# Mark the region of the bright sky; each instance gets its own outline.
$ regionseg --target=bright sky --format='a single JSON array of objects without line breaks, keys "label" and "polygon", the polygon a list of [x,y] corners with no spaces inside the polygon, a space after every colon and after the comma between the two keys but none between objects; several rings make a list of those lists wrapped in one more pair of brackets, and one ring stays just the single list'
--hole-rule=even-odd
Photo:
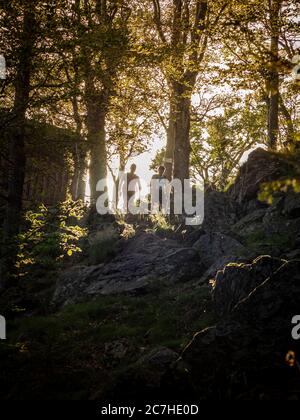
[{"label": "bright sky", "polygon": [[149,184],[154,173],[154,172],[150,170],[150,166],[152,161],[155,157],[158,151],[162,149],[162,148],[166,146],[165,141],[164,141],[159,138],[157,138],[153,143],[152,147],[151,148],[148,152],[141,154],[141,155],[130,160],[125,170],[129,170],[132,163],[135,163],[137,166],[137,175],[143,180],[147,183]]},{"label": "bright sky", "polygon": [[[142,194],[146,194],[148,191],[148,186],[154,173],[154,172],[150,170],[150,166],[152,161],[155,157],[157,153],[161,149],[166,146],[165,141],[157,137],[153,143],[149,151],[145,152],[137,157],[130,159],[126,167],[126,171],[130,171],[130,167],[134,162],[137,166],[137,175],[140,177],[142,185]],[[109,191],[112,191],[113,181],[111,174],[109,172],[108,179]],[[86,194],[87,200],[90,196],[90,191],[89,182],[87,182]],[[117,162],[115,165],[117,169]]]}]

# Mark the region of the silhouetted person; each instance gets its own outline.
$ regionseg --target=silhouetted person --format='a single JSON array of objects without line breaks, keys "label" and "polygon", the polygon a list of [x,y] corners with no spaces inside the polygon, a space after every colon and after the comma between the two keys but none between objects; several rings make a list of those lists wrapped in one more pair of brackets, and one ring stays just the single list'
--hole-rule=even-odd
[{"label": "silhouetted person", "polygon": [[160,166],[158,170],[158,173],[153,176],[152,178],[151,185],[152,205],[155,209],[156,206],[160,212],[162,211],[163,207],[163,197],[165,193],[167,179],[165,175],[165,168],[164,166]]},{"label": "silhouetted person", "polygon": [[135,164],[131,164],[130,172],[126,174],[125,178],[122,183],[122,192],[124,203],[124,208],[126,205],[125,211],[128,212],[130,199],[131,200],[136,194],[138,190],[140,192],[142,188],[139,176],[136,175],[136,171],[137,167]]}]

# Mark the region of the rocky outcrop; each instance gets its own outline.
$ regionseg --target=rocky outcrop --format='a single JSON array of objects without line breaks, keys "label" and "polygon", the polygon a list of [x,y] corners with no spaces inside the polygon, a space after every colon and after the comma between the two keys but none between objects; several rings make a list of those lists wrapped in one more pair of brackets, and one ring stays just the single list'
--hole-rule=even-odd
[{"label": "rocky outcrop", "polygon": [[197,278],[203,271],[203,267],[195,249],[187,247],[183,248],[178,242],[172,240],[162,239],[152,234],[148,233],[142,232],[127,242],[122,252],[108,264],[102,264],[90,267],[77,266],[63,273],[56,286],[53,302],[55,306],[67,305],[96,295],[103,295],[123,293],[144,293],[148,286],[154,281],[163,279],[174,283],[181,280],[184,281],[187,275],[189,279]]},{"label": "rocky outcrop", "polygon": [[292,193],[294,192],[290,192],[285,196],[283,210],[284,215],[288,216],[289,218],[298,219],[300,218],[300,194]]},{"label": "rocky outcrop", "polygon": [[213,288],[213,298],[217,314],[221,317],[229,314],[239,302],[246,298],[254,289],[276,273],[276,271],[286,263],[286,261],[272,258],[269,256],[262,256],[257,259],[251,264],[230,264],[225,267],[224,270],[218,272],[216,276]]},{"label": "rocky outcrop", "polygon": [[259,148],[251,153],[247,161],[241,168],[235,183],[229,191],[230,198],[240,204],[251,203],[251,200],[256,200],[261,184],[280,179],[287,176],[291,173],[291,165],[279,155],[274,153],[271,153],[261,148]]},{"label": "rocky outcrop", "polygon": [[265,209],[256,209],[252,212],[251,212],[242,218],[232,227],[232,231],[242,237],[246,237],[251,234],[262,228],[263,224],[264,217],[265,217],[267,212],[267,208],[263,208]]},{"label": "rocky outcrop", "polygon": [[234,258],[243,256],[247,256],[247,249],[239,242],[235,239],[224,234],[220,233],[211,233],[202,236],[194,245],[194,249],[199,253],[200,260],[207,269],[220,260],[224,261],[225,256],[230,262],[230,258]]},{"label": "rocky outcrop", "polygon": [[209,282],[215,276],[218,271],[222,269],[228,264],[234,262],[245,262],[251,257],[247,248],[234,238],[221,233],[209,233],[201,236],[193,247],[198,252],[200,261],[206,270],[201,277],[200,282],[201,283]]},{"label": "rocky outcrop", "polygon": [[[274,272],[235,307],[232,312],[214,327],[198,333],[184,351],[180,360],[176,364],[171,374],[166,378],[163,392],[177,396],[179,388],[181,397],[189,396],[189,398],[214,399],[299,399],[299,372],[296,367],[292,368],[286,364],[286,356],[289,351],[295,352],[296,358],[300,353],[300,342],[292,339],[292,318],[299,313],[300,297],[300,261],[284,263],[277,271],[278,261],[270,261],[266,270]],[[236,267],[231,269],[231,275],[227,274],[226,280],[229,284],[233,284],[233,279],[241,283],[244,279],[238,280],[241,274],[240,269]],[[236,300],[235,287],[231,296],[228,301]],[[261,279],[269,274],[265,272]]]},{"label": "rocky outcrop", "polygon": [[206,232],[221,232],[225,233],[230,231],[231,226],[235,224],[239,220],[241,211],[240,205],[225,192],[209,191],[205,193],[205,208],[204,221],[202,227]]}]

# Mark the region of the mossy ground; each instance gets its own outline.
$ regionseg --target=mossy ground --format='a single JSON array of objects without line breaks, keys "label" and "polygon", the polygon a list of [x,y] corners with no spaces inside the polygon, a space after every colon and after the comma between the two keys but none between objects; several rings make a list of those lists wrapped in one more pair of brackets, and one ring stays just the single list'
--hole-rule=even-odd
[{"label": "mossy ground", "polygon": [[197,331],[214,324],[215,319],[211,304],[209,289],[189,284],[172,286],[159,282],[144,296],[113,296],[99,297],[95,300],[68,307],[59,312],[46,316],[20,317],[7,322],[8,340],[0,343],[0,360],[1,378],[0,393],[1,399],[69,399],[73,400],[95,398],[100,394],[105,387],[118,373],[133,364],[153,348],[165,346],[179,352],[183,349]]},{"label": "mossy ground", "polygon": [[294,236],[288,233],[284,234],[278,234],[268,235],[262,230],[257,230],[248,235],[247,236],[244,241],[248,249],[259,254],[264,254],[279,255],[287,250],[292,249],[295,245],[295,240]]}]

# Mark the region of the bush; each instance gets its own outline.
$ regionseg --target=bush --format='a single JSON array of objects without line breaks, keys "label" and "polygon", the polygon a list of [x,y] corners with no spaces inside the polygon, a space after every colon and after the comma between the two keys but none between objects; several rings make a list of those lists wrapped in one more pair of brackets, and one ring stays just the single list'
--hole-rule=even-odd
[{"label": "bush", "polygon": [[20,234],[18,240],[18,250],[17,267],[20,275],[23,276],[35,269],[57,269],[66,258],[70,258],[73,254],[81,252],[81,248],[78,246],[80,239],[86,235],[87,231],[78,225],[78,221],[84,214],[85,208],[82,202],[75,202],[69,200],[56,207],[47,208],[45,205],[41,205],[36,211],[29,210],[25,215],[26,231]]},{"label": "bush", "polygon": [[85,249],[85,255],[87,259],[88,264],[95,265],[109,262],[116,256],[118,245],[118,241],[120,237],[118,226],[114,223],[105,223],[98,227],[97,231],[91,233],[87,239],[87,245]]},{"label": "bush", "polygon": [[159,236],[165,236],[172,235],[174,232],[174,226],[171,225],[167,218],[167,216],[160,214],[156,214],[158,215],[151,215],[150,218],[151,223],[153,226],[152,231]]},{"label": "bush", "polygon": [[106,263],[110,261],[116,256],[117,252],[117,244],[115,239],[111,238],[112,239],[101,239],[95,242],[94,242],[90,245],[89,256],[89,262],[93,265],[101,264],[102,263]]}]

